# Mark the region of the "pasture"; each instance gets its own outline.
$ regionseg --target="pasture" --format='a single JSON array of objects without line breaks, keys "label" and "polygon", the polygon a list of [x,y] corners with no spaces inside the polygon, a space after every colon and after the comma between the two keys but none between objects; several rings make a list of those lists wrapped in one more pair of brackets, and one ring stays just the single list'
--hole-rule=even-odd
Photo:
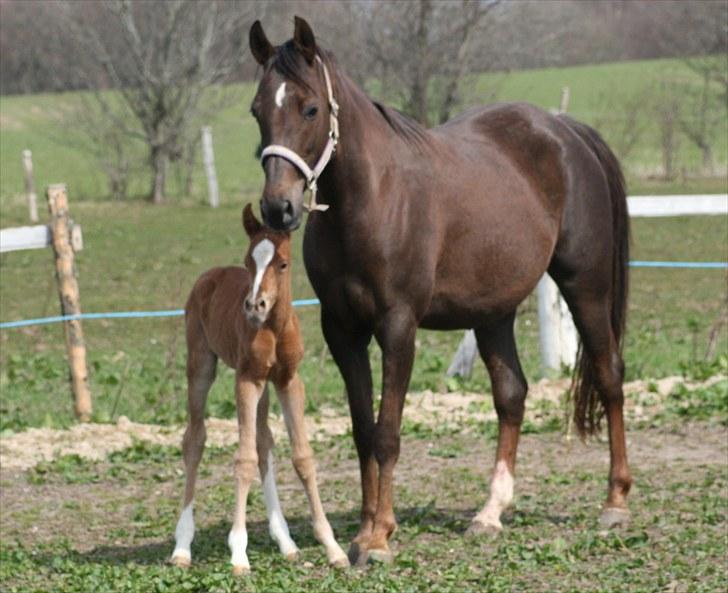
[{"label": "pasture", "polygon": [[[447,401],[468,401],[466,412],[482,414],[466,426],[437,414],[405,414],[396,506],[401,528],[395,536],[396,564],[359,571],[332,572],[311,533],[303,493],[288,462],[287,439],[276,439],[281,500],[304,558],[296,565],[282,560],[268,536],[259,484],[253,487],[249,503],[252,577],[236,581],[228,574],[226,536],[232,514],[231,446],[211,447],[204,456],[198,501],[199,531],[193,544],[197,564],[187,573],[168,566],[183,476],[176,427],[185,417],[184,336],[182,318],[84,321],[95,421],[113,426],[123,415],[137,422],[157,424],[174,438],[162,445],[139,440],[94,460],[74,454],[0,472],[3,502],[0,529],[0,589],[10,591],[422,591],[716,591],[725,586],[726,466],[728,339],[720,319],[726,308],[726,271],[633,269],[625,351],[627,381],[642,380],[628,399],[628,441],[636,484],[631,500],[634,522],[627,530],[603,534],[596,525],[608,456],[605,442],[563,442],[563,379],[551,399],[529,398],[516,485],[516,504],[499,539],[462,540],[472,512],[484,502],[497,431],[486,373],[481,362],[470,379],[447,378],[444,374],[462,334],[420,331],[410,392],[432,391]],[[201,162],[195,165],[191,195],[180,196],[181,171],[172,174],[170,204],[153,208],[139,200],[103,201],[105,182],[94,161],[79,149],[68,125],[79,98],[74,94],[0,98],[0,204],[3,228],[28,224],[22,193],[21,149],[32,148],[39,194],[49,182],[67,182],[72,218],[83,226],[85,250],[76,255],[83,312],[180,309],[196,277],[209,267],[240,262],[247,245],[239,220],[243,203],[257,200],[263,177],[254,156],[259,133],[247,111],[253,86],[235,88],[239,101],[212,121],[223,206],[215,211],[202,204],[206,187]],[[0,437],[13,440],[30,427],[61,430],[74,424],[60,324],[0,331]],[[344,435],[322,434],[315,445],[324,505],[340,543],[347,545],[358,525],[359,479],[341,379],[320,335],[317,306],[298,309],[307,352],[300,370],[307,389],[307,413],[314,423],[341,418]],[[618,77],[626,94],[650,87],[658,73],[684,68],[678,61],[662,60],[514,73],[499,81],[480,77],[472,87],[498,85],[498,97],[555,107],[563,84],[572,87],[571,114],[589,123],[617,111],[608,91]],[[632,220],[632,260],[727,260],[728,220],[720,216]],[[0,321],[58,314],[51,255],[46,250],[0,255]],[[653,178],[660,159],[654,148],[656,129],[650,128],[626,165],[631,193],[726,191],[726,178],[681,178],[666,184]],[[536,301],[532,295],[521,307],[516,336],[524,369],[531,385],[544,378],[539,365]],[[210,417],[233,419],[232,372],[221,368],[207,405]],[[293,298],[314,296],[303,271],[300,231],[294,235]],[[698,152],[685,145],[680,158],[686,169],[698,163]],[[380,351],[371,347],[376,392],[381,381]],[[715,145],[719,172],[725,174],[726,143]],[[130,189],[136,197],[148,189],[137,172]],[[677,376],[668,389],[661,391],[657,378]],[[38,432],[38,448],[54,433]]]},{"label": "pasture", "polygon": [[[598,127],[609,143],[618,142],[635,97],[644,96],[638,121],[645,129],[624,165],[631,193],[683,193],[724,192],[728,147],[719,139],[728,133],[726,120],[716,131],[714,150],[717,176],[705,178],[691,173],[700,163],[699,151],[687,139],[680,142],[676,156],[676,169],[689,172],[667,183],[658,178],[661,164],[659,128],[646,97],[654,97],[663,81],[698,84],[695,75],[680,60],[652,60],[521,71],[474,76],[464,87],[463,106],[495,101],[527,101],[547,109],[557,108],[563,86],[571,88],[569,113],[576,118]],[[64,182],[68,184],[72,200],[98,200],[108,194],[105,178],[93,156],[83,149],[88,145],[76,129],[78,109],[85,109],[79,93],[0,97],[1,128],[0,145],[0,202],[4,207],[22,191],[23,183],[20,153],[27,148],[33,150],[37,188],[43,188],[50,183]],[[254,90],[253,83],[227,87],[231,103],[204,122],[212,125],[218,178],[223,201],[238,204],[241,196],[255,195],[261,189],[262,171],[254,155],[259,139],[257,127],[248,111]],[[148,177],[138,169],[144,155],[140,146],[132,143],[126,147],[133,165],[130,180],[130,196],[139,196],[148,191]],[[201,156],[197,157],[192,173],[191,195],[200,200],[206,197],[206,184]],[[185,163],[173,165],[169,181],[170,196],[179,196],[187,171]],[[379,95],[377,81],[371,81],[367,86],[374,97]]]}]

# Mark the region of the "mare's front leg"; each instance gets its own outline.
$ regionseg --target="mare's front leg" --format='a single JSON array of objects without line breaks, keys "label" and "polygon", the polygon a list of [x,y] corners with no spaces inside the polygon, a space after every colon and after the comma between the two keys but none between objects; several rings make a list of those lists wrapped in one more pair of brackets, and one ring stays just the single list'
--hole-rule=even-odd
[{"label": "mare's front leg", "polygon": [[276,386],[292,448],[292,459],[294,467],[304,487],[309,501],[315,538],[326,548],[327,557],[330,564],[339,567],[349,566],[349,559],[335,540],[333,531],[325,515],[317,486],[316,469],[312,451],[306,432],[304,416],[304,405],[305,395],[304,386],[297,372],[287,383]]},{"label": "mare's front leg", "polygon": [[514,493],[514,480],[517,449],[524,412],[527,384],[518,357],[513,330],[515,317],[514,313],[487,330],[476,330],[476,336],[480,352],[489,372],[491,380],[494,402],[498,418],[499,431],[495,466],[491,480],[489,499],[484,507],[473,519],[467,535],[496,534],[503,530],[500,518],[503,511],[511,505]]},{"label": "mare's front leg", "polygon": [[349,559],[353,564],[367,548],[372,533],[377,505],[378,487],[377,469],[373,446],[375,426],[372,403],[372,381],[368,350],[372,335],[371,331],[346,329],[322,307],[321,323],[325,339],[345,383],[352,422],[352,431],[359,459],[361,479],[362,499],[360,528],[352,543],[349,553]]},{"label": "mare's front leg", "polygon": [[239,446],[235,456],[234,469],[236,488],[236,499],[233,523],[228,539],[228,543],[231,550],[231,561],[233,574],[239,575],[249,571],[250,567],[247,554],[246,506],[249,489],[256,472],[258,461],[256,445],[256,422],[258,403],[264,388],[264,381],[250,378],[239,371],[236,374],[236,398],[238,418],[239,440]]},{"label": "mare's front leg", "polygon": [[[379,321],[375,335],[383,353],[383,389],[378,419],[375,430],[374,452],[379,468],[379,481],[377,509],[375,514],[372,535],[369,541],[367,558],[376,561],[391,562],[393,557],[387,542],[397,527],[393,507],[393,487],[394,469],[400,453],[400,429],[404,402],[412,371],[415,349],[416,321],[411,311],[407,309],[392,309]],[[360,557],[357,562],[362,563],[365,559]]]}]

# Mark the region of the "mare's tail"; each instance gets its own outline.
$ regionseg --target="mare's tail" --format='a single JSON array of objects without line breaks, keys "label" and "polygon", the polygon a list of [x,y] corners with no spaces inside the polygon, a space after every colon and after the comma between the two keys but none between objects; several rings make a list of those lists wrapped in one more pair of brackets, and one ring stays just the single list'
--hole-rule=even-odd
[{"label": "mare's tail", "polygon": [[[621,354],[626,320],[628,288],[629,243],[629,217],[627,205],[625,180],[618,161],[616,157],[596,130],[565,116],[561,116],[569,126],[591,149],[601,164],[608,182],[609,193],[612,209],[612,233],[613,237],[612,260],[612,282],[610,298],[611,328]],[[572,391],[575,406],[574,413],[575,424],[580,435],[594,434],[600,430],[600,422],[604,412],[596,388],[596,381],[593,364],[584,348],[580,346],[573,380]]]}]

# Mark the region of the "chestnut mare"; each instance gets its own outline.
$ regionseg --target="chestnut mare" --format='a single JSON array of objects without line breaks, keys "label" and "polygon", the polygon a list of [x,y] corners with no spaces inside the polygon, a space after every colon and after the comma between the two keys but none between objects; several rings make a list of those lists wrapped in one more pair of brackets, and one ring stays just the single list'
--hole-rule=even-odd
[{"label": "chestnut mare", "polygon": [[[391,560],[388,541],[396,526],[393,504],[393,473],[400,449],[400,421],[414,359],[416,329],[475,329],[479,349],[490,375],[500,430],[488,502],[472,521],[470,533],[499,532],[501,512],[512,502],[516,454],[527,388],[514,341],[515,311],[546,271],[555,279],[571,310],[582,341],[574,396],[576,425],[582,435],[598,430],[601,415],[607,415],[611,458],[607,497],[601,522],[608,527],[628,520],[626,497],[632,482],[627,462],[623,418],[623,363],[620,355],[627,298],[628,224],[624,181],[617,160],[595,130],[564,116],[555,116],[527,104],[501,104],[475,108],[429,131],[405,116],[368,98],[337,65],[331,55],[317,47],[310,25],[296,17],[294,37],[281,46],[272,47],[258,21],[250,30],[250,48],[264,72],[251,107],[260,127],[265,184],[261,204],[265,223],[276,229],[293,230],[301,223],[305,188],[318,189],[318,200],[328,211],[312,210],[305,227],[304,256],[308,275],[320,301],[323,334],[345,382],[360,465],[362,489],[361,525],[349,553],[350,561]],[[372,407],[372,380],[367,347],[374,335],[383,353],[383,392],[376,422]],[[326,164],[332,140],[337,149]],[[303,169],[291,154],[305,161]]]},{"label": "chestnut mare", "polygon": [[251,240],[243,268],[237,267],[214,268],[204,273],[197,281],[186,303],[187,374],[188,380],[188,424],[183,441],[183,455],[186,468],[186,483],[181,514],[175,532],[176,545],[171,561],[178,566],[189,566],[191,559],[190,545],[194,535],[193,502],[196,477],[206,438],[204,411],[208,392],[215,378],[218,357],[237,372],[235,378],[239,434],[239,447],[235,457],[236,504],[233,524],[228,540],[232,553],[233,573],[240,574],[248,571],[246,519],[246,499],[257,465],[263,483],[270,533],[284,555],[291,560],[298,555],[298,549],[292,539],[280,507],[275,481],[272,452],[273,438],[268,423],[269,398],[266,382],[271,381],[275,385],[291,442],[293,464],[309,498],[315,538],[325,546],[329,562],[337,566],[348,566],[348,559],[337,543],[323,510],[316,483],[316,470],[304,423],[304,387],[297,371],[303,352],[298,320],[292,306],[289,266],[290,256],[290,235],[265,229],[256,219],[248,203],[243,212],[243,225]]}]

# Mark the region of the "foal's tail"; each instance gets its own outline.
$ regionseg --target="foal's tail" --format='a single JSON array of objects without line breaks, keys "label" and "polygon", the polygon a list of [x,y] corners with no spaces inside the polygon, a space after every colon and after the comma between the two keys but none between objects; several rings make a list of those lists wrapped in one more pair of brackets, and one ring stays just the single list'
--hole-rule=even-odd
[{"label": "foal's tail", "polygon": [[[626,184],[618,160],[606,143],[594,129],[565,116],[562,116],[569,126],[591,149],[599,161],[607,178],[612,211],[612,232],[613,236],[612,259],[612,282],[610,298],[611,327],[620,354],[622,350],[626,318],[628,288],[629,240],[629,219],[626,195]],[[604,411],[596,389],[596,379],[592,361],[580,345],[572,388],[575,403],[574,418],[576,427],[581,436],[598,432]]]}]

